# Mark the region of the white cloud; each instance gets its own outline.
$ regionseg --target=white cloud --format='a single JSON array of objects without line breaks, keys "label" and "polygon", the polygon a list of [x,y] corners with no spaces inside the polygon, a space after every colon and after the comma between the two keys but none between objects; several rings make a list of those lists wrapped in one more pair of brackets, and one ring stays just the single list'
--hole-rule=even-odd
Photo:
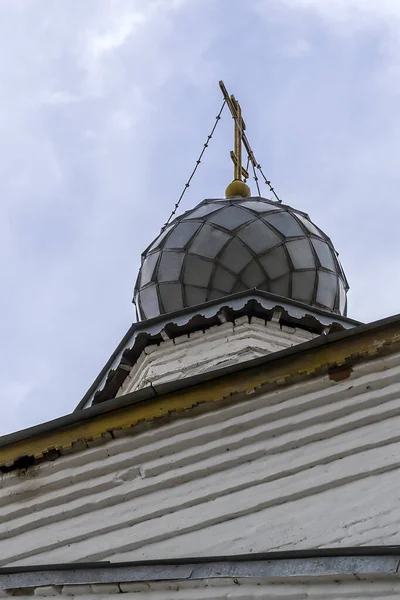
[{"label": "white cloud", "polygon": [[[284,4],[291,8],[296,9],[311,10],[329,19],[332,19],[339,23],[346,23],[349,18],[359,20],[359,25],[362,26],[364,17],[367,16],[373,19],[381,19],[392,22],[394,20],[400,22],[400,3],[396,0],[300,0],[279,0]],[[269,2],[261,0],[261,5]]]},{"label": "white cloud", "polygon": [[146,21],[145,14],[142,12],[135,12],[130,14],[119,16],[114,25],[104,32],[96,32],[93,34],[88,36],[88,42],[89,52],[97,59],[101,58],[103,54],[119,48],[124,44],[133,33],[139,29],[140,25],[143,25]]},{"label": "white cloud", "polygon": [[[396,2],[302,0],[218,0],[87,0],[83,2],[35,0],[4,0],[0,4],[0,77],[3,83],[0,105],[0,268],[4,293],[0,297],[2,347],[0,401],[4,409],[2,429],[19,428],[72,410],[135,316],[130,302],[141,252],[158,232],[181,191],[221,103],[217,82],[221,77],[242,102],[251,143],[268,176],[284,199],[309,212],[336,242],[352,285],[351,316],[369,319],[395,312],[399,285],[390,273],[395,273],[400,244],[395,234],[396,218],[380,221],[374,211],[383,204],[388,215],[397,215],[399,134],[395,77],[398,53],[394,34],[400,9]],[[226,114],[182,205],[183,210],[207,195],[222,193],[231,176],[231,121]],[[371,271],[376,291],[371,290]],[[367,221],[360,227],[360,215]]]},{"label": "white cloud", "polygon": [[[0,266],[3,288],[8,292],[0,297],[0,311],[7,316],[0,325],[0,335],[7,349],[1,360],[0,404],[3,408],[2,432],[18,428],[71,411],[135,316],[130,301],[141,252],[162,223],[157,204],[146,199],[146,189],[153,178],[146,174],[154,140],[153,115],[159,120],[165,104],[175,97],[176,80],[196,69],[204,73],[202,53],[209,43],[204,36],[183,52],[175,43],[175,21],[186,9],[187,2],[168,0],[108,0],[79,3],[35,1],[23,3],[5,2],[0,5],[0,73],[4,86],[0,102]],[[169,95],[160,91],[172,78],[175,82]],[[30,354],[21,372],[18,354]],[[165,199],[164,214],[170,210]]]}]

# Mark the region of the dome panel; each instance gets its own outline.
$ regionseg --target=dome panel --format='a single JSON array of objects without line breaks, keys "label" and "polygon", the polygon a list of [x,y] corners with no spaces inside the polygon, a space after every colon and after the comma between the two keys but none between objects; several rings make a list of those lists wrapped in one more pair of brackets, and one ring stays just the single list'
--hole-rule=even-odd
[{"label": "dome panel", "polygon": [[164,243],[164,249],[171,249],[175,248],[180,249],[184,248],[199,228],[201,224],[196,222],[183,222],[178,224],[171,232],[167,237]]},{"label": "dome panel", "polygon": [[248,289],[241,281],[238,281],[235,285],[235,286],[232,291],[235,293],[244,291]]},{"label": "dome panel", "polygon": [[243,243],[234,236],[222,253],[219,259],[220,264],[228,268],[234,273],[239,273],[248,263],[252,259],[252,255],[250,253],[246,248]]},{"label": "dome panel", "polygon": [[174,227],[173,223],[172,225],[167,226],[159,235],[156,239],[148,249],[147,251],[148,253],[161,246],[163,241],[167,235],[171,232]]},{"label": "dome panel", "polygon": [[322,232],[308,219],[303,215],[298,213],[299,212],[295,212],[296,218],[299,219],[306,229],[309,232],[319,237],[323,237]]},{"label": "dome panel", "polygon": [[346,306],[346,291],[343,283],[341,279],[339,278],[338,277],[339,293],[339,310],[341,314],[345,314]]},{"label": "dome panel", "polygon": [[282,240],[279,237],[272,229],[266,227],[265,222],[260,219],[258,219],[243,227],[236,235],[256,254],[261,254],[273,247],[281,243]]},{"label": "dome panel", "polygon": [[215,271],[212,281],[212,287],[218,289],[227,293],[231,293],[232,290],[237,280],[237,277],[222,267],[218,266]]},{"label": "dome panel", "polygon": [[205,302],[207,298],[207,290],[208,289],[194,286],[185,286],[186,304],[190,306],[195,306],[193,305],[201,304]]},{"label": "dome panel", "polygon": [[245,200],[240,202],[240,206],[241,206],[261,214],[266,212],[280,210],[280,205],[271,201],[259,199],[255,200]]},{"label": "dome panel", "polygon": [[225,296],[225,293],[217,290],[211,290],[208,295],[207,299],[210,301],[215,300],[217,299]]},{"label": "dome panel", "polygon": [[[291,276],[292,275],[288,274],[270,282],[266,290],[270,292],[284,297],[288,297],[290,293],[291,280]],[[265,288],[260,288],[263,289]]]},{"label": "dome panel", "polygon": [[238,206],[230,205],[225,208],[221,211],[208,217],[208,221],[220,226],[230,231],[233,230],[247,222],[256,218],[252,213]]},{"label": "dome panel", "polygon": [[283,245],[281,245],[273,249],[269,252],[260,257],[260,261],[266,270],[267,274],[270,279],[275,279],[289,272],[290,272],[290,268],[287,256],[287,254]]},{"label": "dome panel", "polygon": [[185,257],[184,252],[164,251],[163,250],[161,259],[158,268],[158,281],[163,282],[173,281],[177,281],[180,279],[183,261]]},{"label": "dome panel", "polygon": [[151,280],[153,276],[155,267],[161,253],[157,252],[152,254],[151,254],[143,261],[141,269],[141,286],[147,285]]},{"label": "dome panel", "polygon": [[141,290],[139,296],[139,302],[142,313],[145,315],[145,318],[150,318],[156,316],[160,313],[160,309],[158,297],[158,290],[157,286],[153,284]]},{"label": "dome panel", "polygon": [[228,233],[214,227],[207,223],[205,223],[192,241],[189,250],[191,253],[210,258],[215,258],[222,248],[232,237]]},{"label": "dome panel", "polygon": [[312,303],[313,299],[315,286],[316,276],[316,271],[297,271],[292,274],[292,297],[297,300],[310,304]]},{"label": "dome panel", "polygon": [[333,256],[330,248],[326,243],[319,240],[312,239],[312,244],[316,252],[321,266],[335,272],[335,264]]},{"label": "dome panel", "polygon": [[184,270],[183,283],[186,285],[193,285],[207,288],[214,266],[213,262],[205,260],[199,257],[192,255],[187,255]]},{"label": "dome panel", "polygon": [[183,308],[184,304],[183,305],[182,287],[180,283],[160,283],[159,288],[161,302],[164,312],[171,312]]},{"label": "dome panel", "polygon": [[276,229],[286,237],[294,237],[303,236],[304,232],[300,226],[300,225],[292,215],[287,212],[281,212],[275,213],[265,216],[264,219]]},{"label": "dome panel", "polygon": [[185,214],[182,220],[198,219],[223,208],[220,204],[213,203],[209,203],[205,202],[207,203],[202,204],[196,209],[194,209],[188,213]]},{"label": "dome panel", "polygon": [[287,242],[286,246],[295,269],[306,269],[315,268],[315,260],[308,238],[303,238]]},{"label": "dome panel", "polygon": [[316,300],[317,303],[329,309],[333,309],[335,305],[338,293],[338,283],[337,276],[331,273],[329,273],[322,271],[318,271],[318,288]]},{"label": "dome panel", "polygon": [[249,289],[253,288],[258,287],[264,282],[265,278],[265,274],[262,269],[256,261],[252,260],[246,267],[240,276],[241,280]]},{"label": "dome panel", "polygon": [[275,294],[329,310],[345,314],[348,285],[336,253],[329,238],[310,221],[307,215],[301,214],[287,206],[266,199],[253,197],[247,198],[205,200],[192,210],[177,218],[161,233],[143,255],[134,295],[139,318],[146,319],[187,306],[192,306],[230,294],[257,287]]}]

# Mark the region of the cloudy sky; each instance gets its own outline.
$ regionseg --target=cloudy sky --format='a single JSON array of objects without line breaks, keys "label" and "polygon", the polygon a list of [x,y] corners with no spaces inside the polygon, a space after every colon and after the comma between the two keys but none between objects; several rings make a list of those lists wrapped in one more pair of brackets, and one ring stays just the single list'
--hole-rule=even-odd
[{"label": "cloudy sky", "polygon": [[[258,158],[284,201],[303,210],[334,239],[350,283],[349,316],[368,322],[399,312],[400,200],[400,0],[157,0],[0,0],[0,185],[1,351],[0,372],[1,434],[71,412],[134,319],[132,292],[142,250],[157,235],[181,191],[222,102],[217,81],[221,78],[242,103],[248,134]],[[182,206],[185,210],[206,197],[221,196],[230,178],[231,120],[226,112],[214,141]]]}]

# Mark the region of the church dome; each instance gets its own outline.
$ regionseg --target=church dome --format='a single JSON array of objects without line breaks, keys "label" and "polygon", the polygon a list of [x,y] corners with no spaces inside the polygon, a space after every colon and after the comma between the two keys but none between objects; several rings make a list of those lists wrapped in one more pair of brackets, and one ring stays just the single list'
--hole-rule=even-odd
[{"label": "church dome", "polygon": [[261,197],[237,197],[225,199],[207,199],[177,218],[166,227],[142,255],[142,262],[135,288],[134,299],[139,319],[144,320],[187,307],[193,306],[238,292],[255,288],[339,314],[346,315],[346,293],[348,289],[347,281],[331,241],[319,228],[314,225],[306,214],[290,207]]}]

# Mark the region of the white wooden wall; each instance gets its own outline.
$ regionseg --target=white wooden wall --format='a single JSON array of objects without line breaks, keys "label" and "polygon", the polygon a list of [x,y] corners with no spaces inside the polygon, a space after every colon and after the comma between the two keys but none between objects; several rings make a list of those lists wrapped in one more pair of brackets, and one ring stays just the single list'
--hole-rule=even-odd
[{"label": "white wooden wall", "polygon": [[26,478],[16,471],[2,476],[0,491],[0,566],[103,560],[117,561],[259,552],[329,546],[400,544],[400,358],[398,354],[357,366],[348,380],[336,383],[324,377],[273,392],[250,396],[247,400],[210,412],[189,416],[139,434],[112,440],[106,444],[29,469]]},{"label": "white wooden wall", "polygon": [[[200,581],[196,584],[186,584],[182,582],[164,582],[124,584],[99,584],[91,586],[65,586],[60,589],[48,587],[34,589],[34,595],[40,597],[63,596],[76,596],[81,600],[166,600],[305,600],[397,600],[400,596],[400,581],[378,577],[373,580],[357,581],[324,580],[312,582],[297,582],[283,581],[270,583],[266,582],[256,582],[248,583],[244,581],[238,582],[219,580]],[[22,600],[32,599],[32,591],[27,589],[27,594],[19,592],[18,597]]]},{"label": "white wooden wall", "polygon": [[160,344],[147,347],[142,353],[133,367],[117,395],[123,395],[151,384],[155,385],[207,372],[230,365],[235,364],[274,352],[312,339],[318,335],[299,328],[280,326],[278,322],[264,320],[253,317],[250,322],[246,315],[233,322],[229,322],[211,328],[205,331],[198,331],[192,334],[178,337],[173,340],[165,340]]}]

